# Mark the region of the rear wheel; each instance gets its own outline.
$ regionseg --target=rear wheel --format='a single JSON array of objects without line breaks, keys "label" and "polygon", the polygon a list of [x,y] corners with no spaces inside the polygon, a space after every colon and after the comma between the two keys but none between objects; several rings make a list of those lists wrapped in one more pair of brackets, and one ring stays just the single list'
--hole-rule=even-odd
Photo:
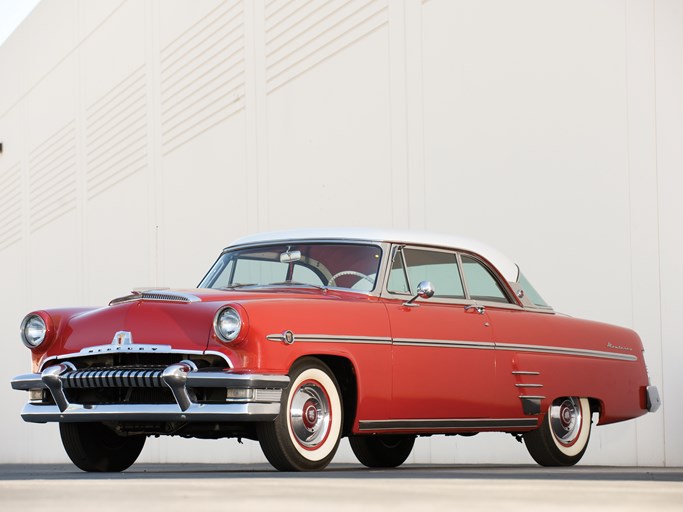
[{"label": "rear wheel", "polygon": [[62,442],[67,454],[74,464],[83,471],[92,472],[119,472],[125,470],[135,462],[142,450],[146,439],[145,435],[125,436],[120,436],[102,423],[60,423],[60,431]]},{"label": "rear wheel", "polygon": [[289,371],[290,383],[283,393],[281,409],[280,413],[274,422],[263,423],[258,426],[258,438],[263,451],[269,462],[277,469],[283,471],[312,471],[324,469],[334,457],[340,441],[343,422],[341,398],[338,385],[333,373],[323,362],[315,358],[307,357],[296,362]]},{"label": "rear wheel", "polygon": [[415,436],[409,435],[373,435],[369,436],[352,436],[348,438],[352,449],[359,461],[364,465],[371,468],[391,468],[400,466],[409,456],[413,448],[415,440]]},{"label": "rear wheel", "polygon": [[575,464],[583,457],[589,441],[591,426],[591,413],[588,399],[576,397],[565,397],[556,400],[552,403],[541,425],[535,430],[524,434],[524,441],[531,456],[537,463],[543,466],[570,466]]}]

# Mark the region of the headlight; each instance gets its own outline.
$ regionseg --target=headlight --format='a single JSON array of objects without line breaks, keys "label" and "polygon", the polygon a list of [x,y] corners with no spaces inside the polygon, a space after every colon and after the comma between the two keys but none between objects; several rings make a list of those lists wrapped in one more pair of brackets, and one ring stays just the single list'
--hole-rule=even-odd
[{"label": "headlight", "polygon": [[47,327],[45,322],[39,315],[33,314],[29,314],[23,319],[21,326],[21,337],[23,342],[27,347],[34,348],[40,345],[45,339],[47,332]]},{"label": "headlight", "polygon": [[214,321],[214,329],[218,337],[225,342],[230,342],[236,339],[238,336],[242,327],[242,320],[237,310],[231,307],[226,307],[218,312]]}]

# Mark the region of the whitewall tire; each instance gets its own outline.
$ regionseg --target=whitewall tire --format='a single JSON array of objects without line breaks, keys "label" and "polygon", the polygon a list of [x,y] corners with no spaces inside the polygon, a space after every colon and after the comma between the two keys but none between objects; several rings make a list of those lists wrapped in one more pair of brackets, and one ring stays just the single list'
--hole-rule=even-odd
[{"label": "whitewall tire", "polygon": [[582,457],[588,445],[591,427],[591,411],[589,402],[587,398],[571,397],[564,397],[556,400],[552,403],[541,425],[535,430],[524,434],[524,441],[531,456],[539,464],[545,466],[568,466],[576,464]]},{"label": "whitewall tire", "polygon": [[283,391],[281,411],[277,419],[273,422],[260,424],[258,428],[258,438],[265,456],[274,467],[282,471],[310,471],[324,469],[334,457],[341,437],[343,421],[342,400],[337,382],[329,367],[316,358],[308,357],[295,362],[290,371],[290,385]]}]

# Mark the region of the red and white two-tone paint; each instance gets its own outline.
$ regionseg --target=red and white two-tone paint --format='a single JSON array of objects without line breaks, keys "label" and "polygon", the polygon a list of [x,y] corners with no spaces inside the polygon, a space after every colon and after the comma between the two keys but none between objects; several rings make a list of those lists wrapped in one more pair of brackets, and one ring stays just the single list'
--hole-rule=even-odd
[{"label": "red and white two-tone paint", "polygon": [[240,239],[226,248],[195,290],[139,289],[99,309],[57,309],[31,312],[22,323],[22,339],[32,352],[33,372],[13,378],[12,387],[30,393],[21,417],[30,422],[58,422],[66,453],[84,471],[121,471],[135,462],[148,435],[178,435],[203,438],[242,437],[258,440],[271,465],[281,470],[320,470],[332,460],[341,438],[347,436],[359,461],[370,467],[395,467],[405,462],[418,435],[507,432],[524,441],[532,457],[542,465],[575,465],[588,445],[593,414],[604,424],[635,418],[660,406],[657,389],[649,383],[640,338],[629,329],[563,316],[548,306],[510,260],[483,244],[469,239],[421,233],[363,229],[316,229],[263,234]]}]

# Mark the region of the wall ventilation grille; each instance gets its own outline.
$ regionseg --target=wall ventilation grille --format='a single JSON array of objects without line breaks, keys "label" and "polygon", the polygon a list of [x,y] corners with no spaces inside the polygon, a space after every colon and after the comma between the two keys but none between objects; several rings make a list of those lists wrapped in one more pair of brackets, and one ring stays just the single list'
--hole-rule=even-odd
[{"label": "wall ventilation grille", "polygon": [[58,130],[29,152],[28,161],[29,167],[28,176],[29,184],[28,188],[30,209],[29,220],[30,228],[32,232],[37,230],[76,208],[77,189],[76,170],[76,150],[75,123],[72,121]]},{"label": "wall ventilation grille", "polygon": [[235,114],[244,108],[245,79],[244,32],[244,14],[242,1],[228,1],[220,4],[163,48],[161,52],[161,129],[163,154],[167,154]]},{"label": "wall ventilation grille", "polygon": [[267,91],[271,92],[308,71],[345,48],[357,42],[388,23],[388,7],[387,0],[336,0],[312,2],[274,0],[267,3],[265,27],[266,33],[266,73]]},{"label": "wall ventilation grille", "polygon": [[3,194],[3,201],[0,205],[0,250],[10,247],[22,239],[22,195],[21,172],[21,165],[18,163],[0,175],[0,189]]},{"label": "wall ventilation grille", "polygon": [[86,109],[86,183],[87,195],[89,199],[98,195],[128,177],[144,169],[147,164],[147,112],[146,108],[147,86],[145,67],[141,66],[130,74]]}]

